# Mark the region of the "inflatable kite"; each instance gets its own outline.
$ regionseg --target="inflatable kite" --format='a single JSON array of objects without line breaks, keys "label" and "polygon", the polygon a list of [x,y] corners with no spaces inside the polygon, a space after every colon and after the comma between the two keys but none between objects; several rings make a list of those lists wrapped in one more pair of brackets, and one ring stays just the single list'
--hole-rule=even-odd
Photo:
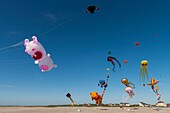
[{"label": "inflatable kite", "polygon": [[139,42],[135,42],[135,45],[138,46],[139,46],[140,43]]},{"label": "inflatable kite", "polygon": [[46,56],[46,52],[44,48],[41,44],[41,43],[38,42],[37,37],[33,36],[32,39],[34,40],[29,42],[29,39],[25,39],[24,47],[25,46],[26,47],[25,52],[30,55],[34,60],[35,58],[35,62],[39,63],[37,62],[44,60]]},{"label": "inflatable kite", "polygon": [[157,93],[158,87],[157,85],[156,87],[156,91],[154,88],[155,85],[159,83],[159,80],[154,80],[156,79],[152,78],[150,83],[146,84],[149,85],[150,85],[152,89],[155,93]]},{"label": "inflatable kite", "polygon": [[143,75],[146,75],[147,79],[149,79],[148,76],[148,61],[147,60],[143,60],[141,61],[140,74],[140,78],[143,82],[145,80],[145,76]]},{"label": "inflatable kite", "polygon": [[134,89],[135,87],[135,85],[131,82],[129,82],[127,78],[123,78],[121,81],[125,86],[130,87]]},{"label": "inflatable kite", "polygon": [[72,104],[72,106],[74,106],[74,102],[72,98],[71,99],[71,94],[69,93],[67,93],[66,96],[67,97],[71,100]]},{"label": "inflatable kite", "polygon": [[124,89],[125,91],[128,95],[128,97],[124,99],[128,99],[133,97],[134,95],[133,89],[131,87],[127,87]]},{"label": "inflatable kite", "polygon": [[96,92],[92,92],[91,91],[90,96],[93,102],[94,99],[96,101],[96,105],[97,104],[101,105],[102,103],[102,96],[100,95]]},{"label": "inflatable kite", "polygon": [[88,11],[92,14],[94,14],[95,9],[96,10],[98,10],[100,9],[95,6],[91,5],[89,5],[89,6],[86,10],[86,14]]},{"label": "inflatable kite", "polygon": [[56,67],[57,67],[53,62],[53,61],[50,56],[50,54],[46,54],[46,52],[43,46],[38,42],[37,37],[33,36],[32,39],[34,40],[29,42],[28,38],[27,40],[26,38],[25,41],[24,46],[26,47],[25,52],[30,55],[34,60],[35,58],[35,62],[34,63],[39,65],[40,69],[41,67],[42,72],[49,71],[53,68]]},{"label": "inflatable kite", "polygon": [[156,99],[159,100],[160,100],[161,96],[160,94],[156,94]]},{"label": "inflatable kite", "polygon": [[147,85],[153,86],[159,83],[161,81],[157,80],[155,80],[152,76],[151,82],[148,84]]},{"label": "inflatable kite", "polygon": [[124,89],[126,93],[121,97],[126,100],[133,97],[134,95],[133,88],[134,90],[135,86],[132,82],[129,82],[127,78],[124,78],[120,81],[127,87]]},{"label": "inflatable kite", "polygon": [[100,80],[98,84],[99,87],[100,85],[102,89],[103,87],[106,88],[107,86],[107,82],[104,80]]},{"label": "inflatable kite", "polygon": [[159,80],[155,80],[152,76],[151,82],[146,85],[150,85],[153,91],[156,95],[156,99],[159,100],[160,100],[161,96],[158,92],[159,88],[157,85],[155,89],[154,86],[158,84],[160,81]]},{"label": "inflatable kite", "polygon": [[155,90],[156,95],[156,99],[159,100],[160,100],[161,96],[158,92],[159,87],[157,85],[156,88],[156,92]]},{"label": "inflatable kite", "polygon": [[158,93],[159,88],[160,87],[156,86],[156,91],[154,92]]},{"label": "inflatable kite", "polygon": [[114,59],[119,65],[120,68],[121,66],[121,65],[117,59],[113,57],[109,56],[107,57],[107,61],[111,62],[113,66],[113,71],[115,71],[114,68],[115,70],[115,66]]},{"label": "inflatable kite", "polygon": [[124,60],[125,65],[128,61],[126,60]]}]

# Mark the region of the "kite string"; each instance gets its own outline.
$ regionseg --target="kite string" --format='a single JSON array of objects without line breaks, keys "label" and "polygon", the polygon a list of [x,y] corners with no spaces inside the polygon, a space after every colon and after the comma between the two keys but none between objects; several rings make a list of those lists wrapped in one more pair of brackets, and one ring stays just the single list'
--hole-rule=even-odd
[{"label": "kite string", "polygon": [[82,14],[84,13],[84,11],[74,16],[69,19],[68,19],[65,21],[59,24],[57,24],[45,31],[38,35],[38,37],[42,36],[47,33],[65,24],[65,23],[69,22],[74,19],[78,17]]},{"label": "kite string", "polygon": [[[47,33],[63,25],[68,22],[69,22],[74,19],[78,17],[82,14],[84,13],[84,11],[74,16],[69,19],[68,19],[62,23],[61,24],[57,24],[45,31],[38,35],[38,36],[42,36]],[[0,48],[0,51],[2,51],[15,47],[23,45],[24,41],[21,41],[17,43],[12,45]]]},{"label": "kite string", "polygon": [[0,65],[6,65],[19,64],[23,64],[32,63],[29,61],[24,61],[22,62],[8,62],[0,63]]},{"label": "kite string", "polygon": [[0,54],[3,53],[7,53],[17,51],[23,49],[25,47],[21,47],[13,50],[5,51],[0,52]]}]

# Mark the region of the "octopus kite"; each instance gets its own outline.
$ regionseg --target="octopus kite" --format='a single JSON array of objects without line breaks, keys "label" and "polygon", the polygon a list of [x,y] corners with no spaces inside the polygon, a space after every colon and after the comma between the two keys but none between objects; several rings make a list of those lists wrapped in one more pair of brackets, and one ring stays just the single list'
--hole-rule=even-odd
[{"label": "octopus kite", "polygon": [[[127,87],[124,89],[126,93],[121,97],[126,100],[133,97],[134,95],[133,88],[134,90],[135,86],[132,82],[129,82],[127,78],[124,78],[120,81]],[[127,95],[125,98],[124,95]]]},{"label": "octopus kite", "polygon": [[135,87],[135,85],[131,82],[129,82],[127,78],[122,79],[121,81],[125,86],[130,87],[134,89]]},{"label": "octopus kite", "polygon": [[140,74],[140,79],[143,81],[145,81],[145,76],[143,75],[146,75],[147,79],[149,79],[148,76],[148,61],[147,60],[143,60],[141,61]]},{"label": "octopus kite", "polygon": [[121,66],[121,65],[117,59],[113,57],[109,56],[107,57],[107,61],[111,62],[113,66],[113,71],[115,71],[114,68],[115,70],[115,66],[114,59],[119,65],[120,68]]},{"label": "octopus kite", "polygon": [[25,40],[24,46],[26,47],[25,52],[31,56],[35,61],[34,63],[39,65],[40,69],[41,67],[42,72],[49,71],[53,68],[58,66],[54,64],[52,58],[51,60],[50,54],[46,54],[46,52],[44,48],[41,44],[40,42],[39,44],[37,37],[34,36],[32,37],[33,41],[28,41],[30,40],[26,39]]}]

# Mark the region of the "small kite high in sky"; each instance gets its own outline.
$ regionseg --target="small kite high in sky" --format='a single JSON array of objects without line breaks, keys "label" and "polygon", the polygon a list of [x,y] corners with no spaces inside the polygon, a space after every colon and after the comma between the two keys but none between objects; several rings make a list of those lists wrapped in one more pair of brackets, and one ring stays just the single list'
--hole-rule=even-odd
[{"label": "small kite high in sky", "polygon": [[125,65],[127,63],[129,62],[126,60],[124,60]]},{"label": "small kite high in sky", "polygon": [[96,10],[98,10],[100,9],[95,6],[91,5],[90,4],[86,10],[86,14],[88,11],[92,14],[94,14],[95,9]]},{"label": "small kite high in sky", "polygon": [[138,46],[139,46],[140,43],[139,42],[135,42],[135,45]]}]

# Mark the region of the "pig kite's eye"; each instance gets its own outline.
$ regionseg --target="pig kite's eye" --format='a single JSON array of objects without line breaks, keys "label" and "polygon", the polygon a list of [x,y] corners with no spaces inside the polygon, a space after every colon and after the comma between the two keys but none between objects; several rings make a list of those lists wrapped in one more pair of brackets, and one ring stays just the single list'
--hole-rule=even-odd
[{"label": "pig kite's eye", "polygon": [[32,51],[35,51],[35,48],[33,48]]}]

